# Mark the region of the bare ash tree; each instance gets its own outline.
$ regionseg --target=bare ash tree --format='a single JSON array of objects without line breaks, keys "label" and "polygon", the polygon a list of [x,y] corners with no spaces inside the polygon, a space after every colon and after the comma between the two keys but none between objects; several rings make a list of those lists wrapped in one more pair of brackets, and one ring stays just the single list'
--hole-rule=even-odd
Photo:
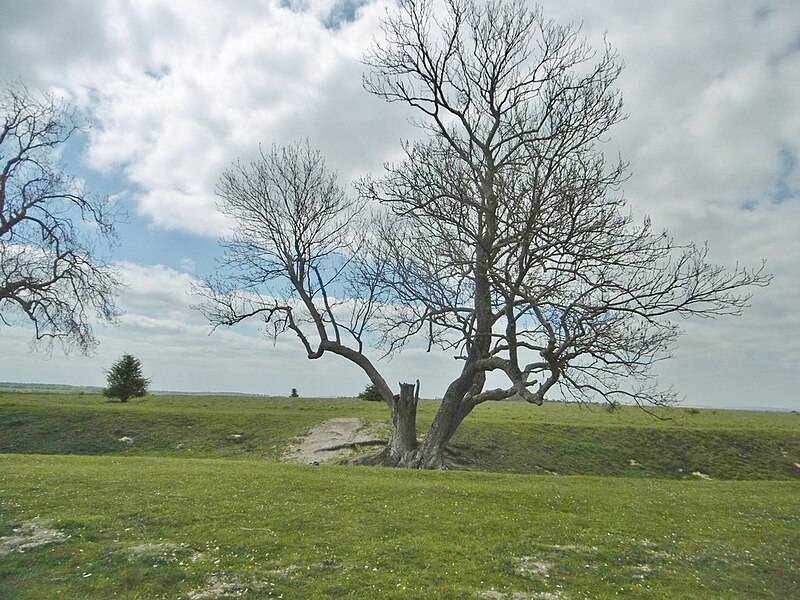
[{"label": "bare ash tree", "polygon": [[[366,352],[380,335],[383,294],[377,277],[368,277],[372,244],[365,232],[370,223],[363,199],[348,197],[318,151],[304,141],[285,147],[274,146],[250,161],[238,162],[225,172],[217,188],[219,209],[236,224],[230,235],[220,241],[226,251],[216,274],[195,290],[204,300],[199,308],[214,326],[232,326],[250,318],[261,319],[266,334],[274,337],[289,331],[296,336],[311,360],[331,353],[353,362],[363,370],[390,406],[395,407],[400,403]],[[395,416],[410,414],[411,421],[406,424],[404,437],[393,435],[389,445],[399,453],[415,436],[415,414],[393,410]],[[413,389],[409,401],[414,402]]]},{"label": "bare ash tree", "polygon": [[32,94],[24,85],[16,84],[8,87],[0,97],[0,324],[32,323],[36,340],[60,343],[65,352],[75,347],[82,353],[89,353],[96,345],[92,322],[114,322],[118,315],[114,300],[121,284],[117,275],[100,253],[101,248],[115,241],[115,212],[109,209],[106,198],[94,196],[84,190],[82,183],[64,172],[58,160],[58,152],[83,125],[74,110],[52,96]]},{"label": "bare ash tree", "polygon": [[[748,304],[748,288],[769,284],[763,268],[726,270],[707,261],[707,247],[681,243],[632,219],[618,190],[625,179],[625,164],[606,161],[601,143],[624,116],[616,81],[622,67],[612,49],[592,50],[575,27],[557,25],[523,2],[447,0],[444,12],[435,12],[429,0],[409,0],[383,22],[384,36],[366,57],[365,89],[389,101],[416,108],[425,140],[404,145],[406,160],[387,167],[382,178],[359,181],[360,200],[348,199],[322,166],[321,157],[303,146],[274,151],[249,165],[237,165],[221,183],[222,210],[239,222],[238,234],[228,242],[228,273],[207,288],[206,312],[214,324],[231,324],[258,313],[279,332],[290,330],[297,334],[312,359],[331,351],[363,368],[391,410],[392,432],[386,448],[366,463],[421,468],[442,468],[445,447],[462,422],[478,404],[517,396],[539,405],[549,393],[577,400],[631,401],[643,405],[666,405],[674,400],[673,390],[658,390],[650,370],[655,361],[669,357],[678,333],[676,317],[736,315]],[[396,396],[365,352],[365,345],[379,338],[390,353],[419,338],[453,353],[461,365],[424,437],[416,439],[416,390],[405,383]],[[371,201],[385,210],[360,237],[362,204]],[[259,289],[278,280],[287,284],[267,301]],[[489,373],[499,374],[507,385],[487,387]],[[314,344],[303,326],[312,325]]]}]

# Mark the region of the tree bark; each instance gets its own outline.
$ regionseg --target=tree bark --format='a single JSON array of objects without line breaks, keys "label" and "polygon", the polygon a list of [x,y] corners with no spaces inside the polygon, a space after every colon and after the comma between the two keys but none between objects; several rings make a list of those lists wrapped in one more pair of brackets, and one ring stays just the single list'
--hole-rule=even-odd
[{"label": "tree bark", "polygon": [[396,396],[391,416],[390,456],[401,464],[408,460],[417,447],[416,426],[416,421],[418,398],[419,380],[416,385],[411,383],[400,383],[400,396]]},{"label": "tree bark", "polygon": [[[390,439],[386,446],[377,454],[356,459],[352,464],[423,469],[446,469],[444,457],[445,447],[463,418],[456,396],[459,390],[448,390],[452,393],[445,396],[427,433],[420,442],[416,437],[416,419],[419,389],[419,381],[415,388],[414,384],[401,384],[401,394],[395,398],[392,409]],[[468,387],[468,382],[460,382]]]},{"label": "tree bark", "polygon": [[395,396],[391,408],[391,429],[388,443],[380,452],[374,455],[355,459],[354,464],[394,467],[412,467],[418,446],[416,434],[416,420],[419,395],[419,381],[415,383],[400,383],[400,394]]}]

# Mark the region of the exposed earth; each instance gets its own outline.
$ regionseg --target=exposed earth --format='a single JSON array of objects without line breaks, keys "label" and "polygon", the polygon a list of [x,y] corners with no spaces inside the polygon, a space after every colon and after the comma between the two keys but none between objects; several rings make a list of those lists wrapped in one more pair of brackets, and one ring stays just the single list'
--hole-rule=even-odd
[{"label": "exposed earth", "polygon": [[336,462],[348,457],[367,446],[380,446],[386,443],[386,439],[380,439],[380,431],[376,432],[375,428],[367,425],[362,419],[354,418],[335,418],[327,421],[310,430],[306,436],[301,438],[296,438],[296,442],[288,447],[282,458],[286,462],[291,462],[307,464],[318,464]]},{"label": "exposed earth", "polygon": [[40,546],[64,541],[69,537],[64,534],[50,527],[49,523],[37,519],[22,524],[18,527],[14,528],[11,535],[0,537],[0,556],[14,552],[23,553],[27,550]]}]

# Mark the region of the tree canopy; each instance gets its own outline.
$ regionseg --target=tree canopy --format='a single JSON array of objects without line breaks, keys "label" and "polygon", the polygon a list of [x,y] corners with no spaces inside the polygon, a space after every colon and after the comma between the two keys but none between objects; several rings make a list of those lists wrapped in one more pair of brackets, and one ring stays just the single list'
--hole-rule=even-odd
[{"label": "tree canopy", "polygon": [[[463,420],[478,404],[518,396],[535,405],[552,393],[571,399],[663,405],[674,401],[674,392],[657,387],[650,367],[670,354],[679,331],[676,317],[738,315],[749,301],[751,287],[769,283],[763,267],[727,269],[710,263],[706,246],[679,242],[630,216],[621,193],[627,165],[606,159],[602,143],[624,116],[617,80],[622,67],[612,48],[591,49],[574,26],[557,25],[523,2],[448,0],[440,13],[429,0],[409,0],[383,21],[384,35],[365,57],[365,89],[390,102],[401,102],[416,110],[424,139],[403,144],[404,160],[387,166],[382,176],[357,181],[358,198],[349,198],[308,142],[270,150],[249,163],[238,163],[224,175],[219,187],[220,209],[238,223],[235,235],[223,241],[228,254],[216,278],[206,282],[204,311],[214,325],[230,325],[259,316],[275,335],[294,332],[312,360],[333,353],[361,366],[392,412],[392,434],[386,448],[370,462],[426,468],[442,467],[444,448]],[[428,347],[452,351],[460,363],[425,436],[417,441],[415,420],[419,386],[403,383],[397,395],[381,375],[370,349],[392,352],[423,338]],[[486,386],[488,373],[502,373],[508,384],[493,389]]]},{"label": "tree canopy", "polygon": [[66,104],[49,95],[37,96],[21,85],[12,85],[2,92],[0,99],[0,324],[31,323],[36,339],[60,343],[66,351],[74,347],[85,354],[96,346],[93,330],[93,322],[114,322],[118,315],[114,299],[121,285],[118,275],[98,249],[115,241],[115,214],[105,199],[88,193],[79,180],[65,173],[58,161],[57,152],[82,126],[76,112]]}]

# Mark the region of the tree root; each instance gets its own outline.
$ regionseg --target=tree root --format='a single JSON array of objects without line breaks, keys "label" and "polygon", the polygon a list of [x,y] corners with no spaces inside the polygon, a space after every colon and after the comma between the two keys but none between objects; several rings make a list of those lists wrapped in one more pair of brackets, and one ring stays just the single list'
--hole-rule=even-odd
[{"label": "tree root", "polygon": [[358,449],[363,446],[387,445],[387,440],[377,439],[369,439],[360,441],[344,443],[317,449],[320,451],[335,451],[345,449]]},{"label": "tree root", "polygon": [[448,468],[444,461],[426,461],[419,454],[418,450],[409,452],[399,457],[392,454],[390,446],[386,445],[380,452],[370,455],[358,457],[351,460],[346,464],[361,466],[380,466],[394,468],[407,468],[433,470],[445,470]]}]

